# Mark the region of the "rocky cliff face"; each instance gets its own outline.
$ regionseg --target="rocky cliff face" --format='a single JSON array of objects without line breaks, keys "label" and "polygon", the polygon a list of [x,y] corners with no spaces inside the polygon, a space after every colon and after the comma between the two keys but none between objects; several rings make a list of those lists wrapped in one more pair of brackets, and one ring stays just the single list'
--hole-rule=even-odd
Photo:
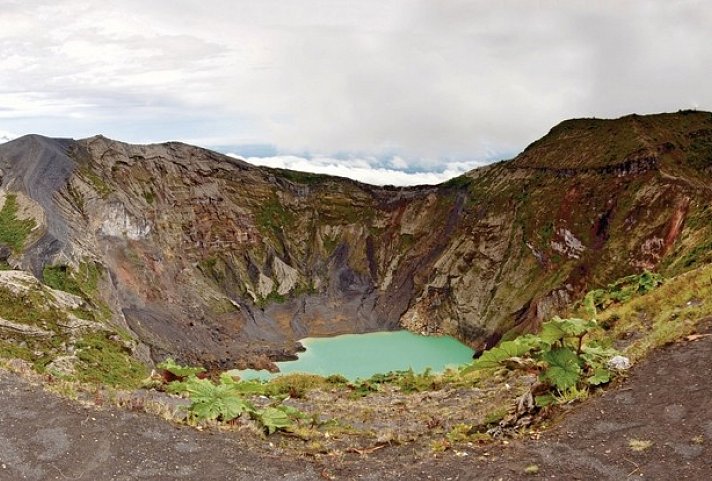
[{"label": "rocky cliff face", "polygon": [[0,146],[3,196],[19,205],[12,217],[35,221],[17,249],[5,248],[6,262],[42,279],[60,269],[66,282],[81,286],[82,276],[96,275],[95,288],[77,289],[106,319],[137,337],[155,360],[170,353],[184,361],[225,367],[294,353],[295,340],[305,336],[392,329],[401,326],[418,331],[453,334],[479,347],[512,333],[533,328],[539,320],[562,310],[587,289],[644,268],[678,272],[712,258],[712,115],[701,111],[617,119],[565,121],[512,160],[480,168],[440,186],[407,188],[375,187],[340,178],[261,168],[206,150],[182,144],[130,145],[99,137],[76,141],[27,136]]}]

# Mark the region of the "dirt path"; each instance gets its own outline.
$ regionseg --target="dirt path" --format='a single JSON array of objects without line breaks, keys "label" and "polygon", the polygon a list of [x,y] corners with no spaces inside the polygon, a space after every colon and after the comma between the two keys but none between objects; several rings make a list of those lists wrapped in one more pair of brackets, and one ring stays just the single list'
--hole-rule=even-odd
[{"label": "dirt path", "polygon": [[[346,479],[383,480],[391,479],[486,480],[552,479],[573,480],[712,480],[712,335],[692,342],[685,342],[660,350],[635,368],[623,386],[577,407],[560,425],[537,440],[518,441],[505,445],[456,449],[441,455],[416,455],[407,447],[388,447],[366,457],[352,454],[317,462],[280,455],[262,447],[251,446],[250,438],[234,433],[210,433],[172,426],[150,415],[110,410],[92,411],[59,398],[8,373],[0,370],[0,480],[81,480],[92,481],[115,480],[291,480]],[[651,446],[640,453],[629,448],[630,439],[653,442]],[[540,469],[537,475],[524,474],[525,467],[534,464]],[[712,332],[712,322],[707,323],[706,333]]]}]

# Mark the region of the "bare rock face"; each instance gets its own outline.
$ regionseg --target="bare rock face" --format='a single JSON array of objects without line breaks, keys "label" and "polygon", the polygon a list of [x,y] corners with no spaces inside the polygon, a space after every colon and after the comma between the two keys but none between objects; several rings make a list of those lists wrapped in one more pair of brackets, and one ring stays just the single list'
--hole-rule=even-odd
[{"label": "bare rock face", "polygon": [[13,192],[27,201],[26,215],[36,219],[37,230],[20,251],[5,257],[41,278],[45,266],[60,264],[75,268],[92,262],[102,273],[95,296],[112,311],[112,322],[128,330],[150,350],[154,360],[170,354],[183,361],[225,367],[293,355],[302,336],[406,328],[419,332],[452,334],[478,347],[494,342],[506,333],[532,330],[542,319],[560,312],[587,289],[644,268],[678,272],[712,256],[702,245],[709,239],[712,159],[712,115],[701,111],[604,121],[588,119],[563,122],[513,160],[478,169],[442,185],[405,188],[375,187],[340,178],[256,167],[217,153],[183,144],[130,145],[100,137],[74,141],[28,136],[0,146],[3,192]]}]

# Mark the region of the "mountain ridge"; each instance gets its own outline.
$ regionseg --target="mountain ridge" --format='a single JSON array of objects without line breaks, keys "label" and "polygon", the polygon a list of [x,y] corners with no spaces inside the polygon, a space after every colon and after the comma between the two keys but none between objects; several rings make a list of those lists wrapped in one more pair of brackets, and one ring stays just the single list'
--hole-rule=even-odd
[{"label": "mountain ridge", "polygon": [[47,268],[64,266],[72,279],[90,264],[100,271],[99,287],[86,301],[107,307],[107,321],[124,329],[139,341],[146,362],[172,355],[187,362],[226,367],[263,364],[293,355],[302,336],[407,328],[419,332],[452,334],[480,349],[502,338],[533,329],[545,317],[563,311],[588,288],[646,268],[674,273],[709,259],[712,248],[705,247],[710,234],[709,181],[712,176],[712,113],[684,112],[649,116],[628,116],[615,120],[578,119],[562,122],[512,160],[486,165],[437,186],[380,187],[342,178],[254,166],[235,158],[178,142],[134,146],[98,136],[74,141],[25,136],[0,146],[3,195],[16,195],[21,215],[34,218],[37,226],[21,250],[5,257],[9,264],[45,278]]}]

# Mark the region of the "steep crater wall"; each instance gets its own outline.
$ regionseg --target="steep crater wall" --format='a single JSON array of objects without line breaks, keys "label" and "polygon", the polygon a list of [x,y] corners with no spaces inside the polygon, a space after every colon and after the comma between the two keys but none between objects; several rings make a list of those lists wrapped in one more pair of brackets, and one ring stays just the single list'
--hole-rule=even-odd
[{"label": "steep crater wall", "polygon": [[104,272],[99,297],[112,311],[112,322],[133,332],[157,360],[169,354],[184,361],[224,367],[260,363],[293,355],[299,337],[405,328],[420,332],[453,334],[479,348],[496,342],[500,338],[533,329],[543,318],[563,310],[589,288],[642,269],[682,270],[705,258],[710,222],[710,180],[712,115],[705,113],[679,114],[563,124],[514,159],[478,169],[442,185],[407,188],[375,187],[340,178],[255,167],[230,157],[183,144],[131,145],[97,137],[74,142],[30,136],[0,146],[4,191],[21,190],[41,206],[46,217],[42,236],[9,260],[41,277],[45,265],[96,263]]}]

